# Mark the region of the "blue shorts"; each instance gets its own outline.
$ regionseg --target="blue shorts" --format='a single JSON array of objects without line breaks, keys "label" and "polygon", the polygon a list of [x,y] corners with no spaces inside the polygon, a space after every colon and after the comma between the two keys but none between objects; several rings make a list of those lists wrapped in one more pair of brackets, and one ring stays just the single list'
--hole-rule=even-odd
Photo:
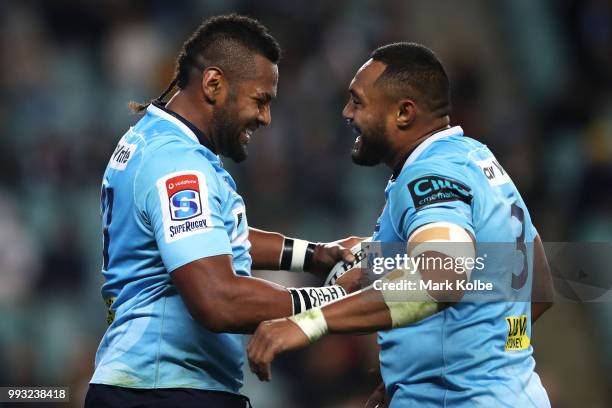
[{"label": "blue shorts", "polygon": [[252,408],[249,399],[242,395],[218,391],[213,391],[185,388],[147,389],[128,388],[99,384],[90,384],[85,401],[84,408],[117,408],[174,408],[178,407],[191,408]]}]

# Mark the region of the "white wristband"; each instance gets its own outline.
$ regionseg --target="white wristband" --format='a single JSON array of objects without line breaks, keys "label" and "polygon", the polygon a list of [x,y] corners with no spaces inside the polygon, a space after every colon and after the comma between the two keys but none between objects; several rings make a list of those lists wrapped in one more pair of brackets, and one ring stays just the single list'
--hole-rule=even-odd
[{"label": "white wristband", "polygon": [[327,333],[328,329],[327,323],[322,311],[321,308],[315,308],[291,317],[288,319],[297,324],[307,337],[312,344]]},{"label": "white wristband", "polygon": [[294,239],[293,250],[289,271],[294,272],[302,272],[304,267],[304,263],[306,252],[309,242],[304,240],[298,239]]},{"label": "white wristband", "polygon": [[324,305],[346,296],[346,292],[340,285],[333,285],[335,286],[320,287],[287,288],[291,296],[293,309],[292,314],[296,315],[304,311]]},{"label": "white wristband", "polygon": [[279,269],[294,272],[310,271],[313,263],[313,259],[316,247],[316,244],[314,243],[299,239],[295,239],[284,237],[283,246],[279,258]]}]

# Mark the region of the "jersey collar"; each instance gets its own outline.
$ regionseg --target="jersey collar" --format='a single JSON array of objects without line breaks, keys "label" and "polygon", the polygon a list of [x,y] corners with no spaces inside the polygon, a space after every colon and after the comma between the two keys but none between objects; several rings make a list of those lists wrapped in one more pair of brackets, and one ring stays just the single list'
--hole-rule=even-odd
[{"label": "jersey collar", "polygon": [[404,168],[412,163],[434,142],[441,139],[452,136],[463,136],[463,129],[459,126],[455,126],[450,128],[442,130],[433,134],[422,142],[399,162],[394,169],[391,180],[395,180]]},{"label": "jersey collar", "polygon": [[191,139],[197,143],[200,143],[211,151],[216,155],[217,154],[213,147],[204,133],[194,125],[176,112],[166,109],[165,106],[157,102],[153,102],[147,107],[147,111],[152,114],[160,117],[171,122],[181,129],[181,131],[187,135]]}]

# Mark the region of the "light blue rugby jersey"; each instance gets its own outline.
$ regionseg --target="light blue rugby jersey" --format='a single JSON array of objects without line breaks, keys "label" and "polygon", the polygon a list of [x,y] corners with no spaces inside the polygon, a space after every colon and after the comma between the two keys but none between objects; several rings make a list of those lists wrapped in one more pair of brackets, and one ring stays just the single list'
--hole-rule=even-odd
[{"label": "light blue rugby jersey", "polygon": [[386,205],[378,221],[373,240],[383,242],[405,242],[415,229],[427,223],[442,221],[458,224],[475,236],[477,243],[508,243],[500,253],[508,254],[508,245],[522,248],[527,260],[526,267],[522,268],[522,262],[509,262],[507,256],[488,256],[483,270],[473,270],[470,280],[480,279],[494,283],[498,302],[485,302],[483,297],[476,299],[478,292],[467,292],[462,302],[408,327],[379,332],[381,371],[388,393],[392,398],[391,407],[550,407],[547,396],[534,369],[535,365],[529,340],[531,336],[531,311],[529,302],[508,301],[514,299],[529,300],[533,265],[533,241],[536,234],[527,209],[514,184],[486,146],[475,140],[464,136],[461,127],[453,127],[434,134],[420,145],[409,155],[397,177],[389,181],[385,191]]},{"label": "light blue rugby jersey", "polygon": [[218,156],[199,142],[197,129],[185,120],[159,106],[150,105],[144,117],[121,138],[104,174],[102,189],[102,221],[104,234],[103,297],[110,306],[109,317],[110,324],[98,349],[92,383],[138,388],[171,388],[178,387],[237,392],[242,385],[242,368],[244,351],[242,335],[210,332],[192,318],[171,280],[172,271],[190,262],[205,257],[226,254],[233,256],[233,267],[237,274],[250,275],[251,262],[245,206],[230,175],[223,168]]}]

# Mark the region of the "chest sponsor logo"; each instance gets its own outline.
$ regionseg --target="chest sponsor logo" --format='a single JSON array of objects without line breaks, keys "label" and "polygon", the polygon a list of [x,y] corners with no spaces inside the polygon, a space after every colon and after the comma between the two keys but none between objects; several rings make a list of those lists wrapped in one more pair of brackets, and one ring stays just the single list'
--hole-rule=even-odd
[{"label": "chest sponsor logo", "polygon": [[475,162],[481,169],[484,175],[487,179],[490,185],[497,186],[505,184],[511,181],[508,175],[503,168],[495,158],[491,156],[491,158],[484,160]]},{"label": "chest sponsor logo", "polygon": [[508,331],[505,346],[505,351],[526,350],[530,344],[530,339],[527,333],[527,315],[522,315],[520,316],[509,316],[505,318],[508,325]]},{"label": "chest sponsor logo", "polygon": [[109,166],[114,169],[121,171],[125,170],[130,159],[134,156],[137,146],[136,144],[129,144],[121,140],[112,154]]},{"label": "chest sponsor logo", "polygon": [[208,205],[208,192],[204,175],[195,171],[189,171],[170,174],[158,180],[157,185],[161,206],[166,242],[170,242],[187,236],[205,231],[212,227]]},{"label": "chest sponsor logo", "polygon": [[407,185],[417,211],[424,207],[435,203],[459,200],[470,205],[472,200],[472,193],[470,188],[464,184],[458,181],[448,177],[436,175],[430,175],[415,179]]}]

